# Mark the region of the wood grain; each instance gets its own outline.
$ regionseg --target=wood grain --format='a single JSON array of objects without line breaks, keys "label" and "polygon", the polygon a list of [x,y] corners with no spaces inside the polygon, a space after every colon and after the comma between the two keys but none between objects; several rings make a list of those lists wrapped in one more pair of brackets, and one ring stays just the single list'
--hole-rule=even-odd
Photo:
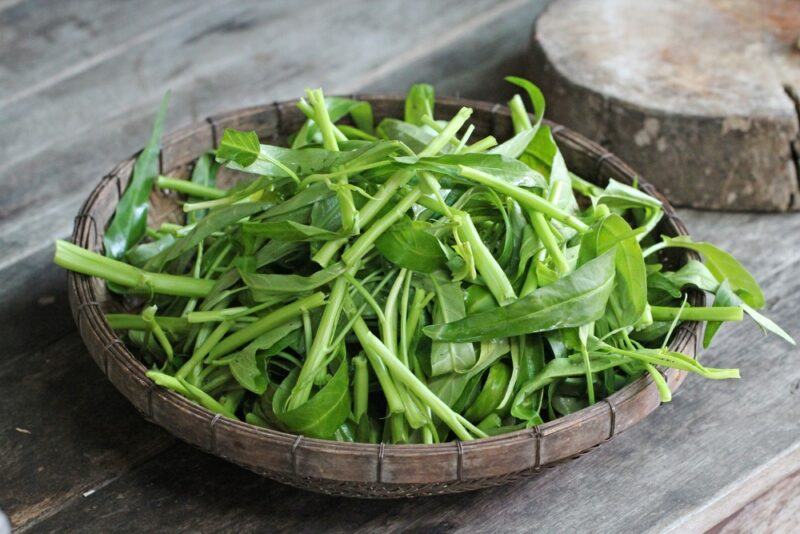
[{"label": "wood grain", "polygon": [[172,438],[156,427],[145,422],[113,388],[91,360],[86,357],[84,345],[76,333],[71,333],[46,348],[29,352],[5,353],[0,363],[0,380],[3,384],[3,399],[0,403],[0,452],[0,479],[0,505],[17,527],[29,524],[54,513],[68,500],[103,484],[157,453],[173,442]]},{"label": "wood grain", "polygon": [[81,2],[53,2],[49,0],[28,0],[0,11],[0,46],[5,51],[0,58],[0,85],[4,90],[0,98],[1,107],[52,87],[102,62],[111,60],[134,44],[151,41],[168,30],[168,25],[179,23],[176,19],[187,12],[195,3],[188,0],[179,0],[165,4],[156,0],[141,0],[134,3],[117,0],[85,0]]},{"label": "wood grain", "polygon": [[790,532],[797,527],[797,519],[800,514],[800,472],[795,472],[781,481],[711,530],[712,534],[763,534],[777,532]]},{"label": "wood grain", "polygon": [[796,144],[799,132],[796,100],[800,74],[796,44],[800,28],[800,4],[792,0],[679,0],[668,2],[642,2],[635,0],[561,0],[551,3],[536,22],[531,40],[530,73],[548,96],[549,117],[604,143],[665,192],[676,204],[701,208],[779,211],[799,208]]},{"label": "wood grain", "polygon": [[[426,35],[425,45],[430,52],[452,43],[451,33],[465,37],[457,28],[476,20],[488,27],[498,18],[517,16],[520,10],[530,11],[531,2],[481,0],[466,6],[457,1],[396,3],[386,0],[364,4],[351,0],[347,2],[297,3],[236,2],[220,10],[222,20],[198,10],[193,19],[185,21],[151,43],[139,43],[112,59],[74,76],[55,86],[0,108],[0,122],[17,126],[0,130],[0,232],[0,250],[10,249],[13,253],[0,259],[0,266],[31,252],[49,236],[66,234],[71,218],[97,175],[141,146],[149,131],[153,113],[166,87],[173,90],[167,128],[199,120],[226,107],[233,108],[296,96],[308,85],[324,86],[328,93],[350,93],[375,80],[369,73],[380,68],[385,74],[419,60],[419,53],[403,55],[417,45],[417,35]],[[28,211],[32,205],[48,216],[46,221]],[[387,72],[383,66],[390,61],[392,69]],[[306,16],[313,4],[313,17]]]}]

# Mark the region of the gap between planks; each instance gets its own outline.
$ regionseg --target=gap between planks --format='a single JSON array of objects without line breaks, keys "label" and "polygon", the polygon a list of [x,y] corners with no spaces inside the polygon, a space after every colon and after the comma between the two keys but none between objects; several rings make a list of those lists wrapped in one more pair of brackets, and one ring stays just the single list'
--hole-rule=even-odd
[{"label": "gap between planks", "polygon": [[739,511],[785,479],[794,475],[800,465],[800,442],[797,442],[780,455],[773,458],[752,472],[744,479],[728,485],[715,495],[711,501],[678,520],[667,528],[664,532],[673,533],[701,533],[709,530],[731,518]]}]

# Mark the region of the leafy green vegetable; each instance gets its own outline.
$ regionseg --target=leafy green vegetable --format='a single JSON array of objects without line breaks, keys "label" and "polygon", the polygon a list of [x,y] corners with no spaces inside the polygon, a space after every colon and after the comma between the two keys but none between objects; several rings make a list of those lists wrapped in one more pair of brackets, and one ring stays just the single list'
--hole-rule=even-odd
[{"label": "leafy green vegetable", "polygon": [[375,246],[385,258],[398,266],[422,273],[429,273],[445,267],[446,257],[437,239],[431,231],[431,224],[424,221],[416,221],[409,219],[405,219],[393,226],[376,240]]},{"label": "leafy green vegetable", "polygon": [[[58,240],[54,261],[64,268],[106,280],[133,313],[106,315],[110,326],[127,337],[154,382],[224,417],[317,438],[347,441],[433,444],[455,439],[470,440],[538,425],[593,405],[648,372],[664,403],[672,397],[660,368],[669,367],[711,379],[738,379],[738,370],[709,368],[668,346],[680,321],[706,321],[706,346],[722,322],[741,321],[746,313],[762,328],[794,344],[790,335],[757,311],[765,299],[751,275],[728,254],[710,244],[652,234],[665,212],[660,201],[634,186],[610,180],[604,189],[570,172],[550,128],[543,123],[545,100],[536,86],[519,78],[508,78],[524,92],[508,101],[515,134],[507,139],[471,138],[485,123],[470,124],[471,108],[461,108],[447,120],[435,116],[434,88],[423,83],[410,88],[401,117],[385,117],[375,129],[371,104],[351,98],[325,97],[320,89],[309,90],[296,106],[306,117],[286,146],[262,145],[254,131],[225,130],[217,148],[196,159],[190,180],[158,174],[159,147],[166,100],[159,111],[149,143],[140,156],[105,237],[107,257]],[[185,221],[146,228],[148,203],[154,181],[159,189],[184,195]],[[690,248],[704,257],[675,268],[652,255],[667,247]],[[688,294],[699,289],[716,296],[712,307],[689,306]],[[218,188],[215,175],[222,164],[240,181],[227,190]],[[527,113],[525,95],[535,113]]]},{"label": "leafy green vegetable", "polygon": [[226,128],[216,153],[216,157],[220,160],[227,160],[232,161],[243,167],[247,167],[254,163],[258,158],[260,154],[260,145],[258,137],[254,131],[244,132],[233,129]]},{"label": "leafy green vegetable", "polygon": [[458,342],[487,340],[499,337],[506,337],[578,326],[595,321],[604,315],[607,300],[612,290],[614,279],[614,260],[616,253],[615,248],[588,262],[568,275],[506,306],[470,316],[448,324],[437,324],[426,327],[424,332],[435,340]]},{"label": "leafy green vegetable", "polygon": [[299,407],[289,410],[285,408],[288,396],[295,384],[298,377],[298,372],[294,371],[282,382],[273,399],[273,407],[275,415],[288,429],[301,435],[323,439],[332,437],[337,428],[341,426],[349,415],[351,410],[348,371],[346,363],[341,363],[336,373],[320,390],[317,394]]},{"label": "leafy green vegetable", "polygon": [[756,309],[764,306],[765,302],[764,296],[758,284],[749,272],[732,256],[728,253],[709,243],[703,242],[694,242],[687,236],[672,238],[664,236],[662,241],[669,247],[677,247],[690,249],[700,253],[704,257],[704,262],[710,271],[718,281],[728,280],[733,291],[740,295],[745,302]]}]

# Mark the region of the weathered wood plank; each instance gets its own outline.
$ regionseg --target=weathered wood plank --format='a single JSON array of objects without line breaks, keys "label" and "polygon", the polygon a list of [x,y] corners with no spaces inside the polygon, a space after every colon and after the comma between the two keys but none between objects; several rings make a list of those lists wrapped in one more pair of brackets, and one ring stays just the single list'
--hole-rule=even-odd
[{"label": "weathered wood plank", "polygon": [[[523,483],[468,494],[390,503],[333,499],[282,489],[204,454],[173,451],[114,482],[90,498],[73,501],[62,513],[40,525],[44,531],[79,525],[92,529],[131,524],[141,528],[188,529],[213,531],[237,528],[243,531],[324,529],[334,531],[437,531],[446,532],[543,530],[547,531],[638,532],[676,528],[680,531],[702,530],[696,512],[706,510],[709,503],[730,498],[734,489],[744,504],[759,493],[747,496],[750,487],[740,485],[775,457],[783,461],[781,468],[790,472],[800,467],[800,457],[785,454],[800,445],[800,405],[797,401],[800,379],[796,350],[775,338],[764,338],[753,325],[726,325],[702,360],[709,365],[741,367],[743,380],[714,382],[690,377],[673,402],[662,407],[645,421],[594,452]],[[795,335],[800,331],[800,315],[796,299],[781,297],[800,293],[796,256],[763,281],[770,315]],[[755,272],[765,267],[755,260],[783,243],[785,248],[797,247],[800,237],[777,234],[783,224],[800,216],[774,218],[772,225],[761,227],[765,241],[748,252]],[[715,214],[715,227],[722,228],[740,216]],[[714,234],[712,225],[701,227],[700,235]],[[722,245],[730,247],[733,235],[724,238]],[[235,492],[221,492],[219,487],[239,489]],[[186,487],[190,487],[193,497],[187,498]]]},{"label": "weathered wood plank", "polygon": [[[458,28],[476,19],[488,27],[497,20],[529,12],[534,2],[509,0],[496,4],[487,0],[466,7],[453,0],[447,2],[398,4],[387,0],[364,9],[359,2],[315,4],[315,18],[309,19],[300,5],[287,6],[259,3],[254,6],[238,6],[225,12],[225,29],[209,33],[207,18],[185,25],[149,46],[135,46],[109,63],[103,63],[52,88],[0,109],[1,122],[19,127],[0,129],[0,149],[20,160],[0,170],[0,249],[12,252],[0,260],[0,266],[28,253],[48,238],[64,234],[81,199],[107,168],[143,144],[156,103],[167,86],[174,89],[168,124],[183,124],[228,107],[238,107],[297,95],[307,84],[322,85],[330,92],[350,92],[360,88],[358,80],[373,81],[369,74],[391,59],[394,70],[419,59],[421,52],[402,55],[417,45],[417,35],[427,35],[425,45],[431,52],[452,42],[451,34],[464,35]],[[330,20],[337,20],[336,32],[325,31]],[[267,39],[264,35],[280,35],[281,39]],[[301,24],[304,32],[294,31]]]},{"label": "weathered wood plank", "polygon": [[0,98],[0,107],[19,100],[53,86],[101,62],[111,60],[134,44],[153,40],[168,30],[170,25],[180,24],[181,17],[193,7],[202,9],[207,3],[199,4],[186,0],[164,3],[157,0],[143,0],[135,2],[99,0],[84,0],[80,2],[53,2],[49,0],[28,0],[5,8],[0,3],[0,48],[4,49],[0,57],[0,86],[4,88]]},{"label": "weathered wood plank", "polygon": [[710,531],[715,534],[732,534],[736,533],[763,534],[777,532],[790,532],[797,527],[797,520],[800,515],[800,472],[796,472],[780,482]]},{"label": "weathered wood plank", "polygon": [[169,446],[175,441],[162,430],[146,422],[111,385],[87,355],[78,333],[72,333],[44,349],[14,354],[4,351],[0,366],[0,380],[3,384],[0,418],[3,422],[0,432],[0,471],[3,481],[0,485],[0,505],[15,527],[23,526],[54,513],[70,499],[98,487]]},{"label": "weathered wood plank", "polygon": [[52,263],[53,248],[49,247],[0,271],[0,354],[6,356],[40,349],[65,336],[75,328],[71,315],[66,292],[66,272]]}]

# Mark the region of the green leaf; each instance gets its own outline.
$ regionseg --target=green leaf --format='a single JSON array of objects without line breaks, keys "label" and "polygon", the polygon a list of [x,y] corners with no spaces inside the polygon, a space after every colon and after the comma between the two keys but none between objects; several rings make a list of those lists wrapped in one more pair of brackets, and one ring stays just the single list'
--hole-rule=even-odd
[{"label": "green leaf", "polygon": [[[411,149],[415,154],[421,152],[436,136],[438,132],[427,126],[419,126],[395,119],[390,118],[386,118],[377,126],[377,132],[386,139],[397,141],[402,143]],[[447,152],[450,148],[446,146],[443,151]]]},{"label": "green leaf", "polygon": [[245,349],[235,355],[229,365],[231,373],[238,383],[244,388],[258,395],[262,394],[266,391],[268,383],[266,371],[266,361],[263,357],[259,358],[254,350],[249,350]]},{"label": "green leaf", "polygon": [[[474,347],[471,343],[455,343],[434,341],[431,348],[431,359],[432,377],[451,372],[464,372],[470,369],[476,362]],[[456,282],[439,282],[435,277],[431,277],[436,295],[436,306],[434,316],[434,320],[440,323],[447,323],[458,322],[466,316],[464,301],[460,284]]]},{"label": "green leaf", "polygon": [[435,98],[433,86],[428,84],[414,84],[409,90],[406,97],[405,104],[404,119],[407,123],[419,126],[422,126],[422,117],[428,115],[433,119]]},{"label": "green leaf", "polygon": [[141,267],[150,259],[173,245],[176,239],[172,234],[165,234],[154,241],[138,244],[128,250],[125,254],[125,260],[134,266]]},{"label": "green leaf", "polygon": [[239,131],[234,129],[226,128],[223,135],[216,152],[216,156],[218,160],[235,162],[238,166],[247,167],[254,163],[258,158],[260,154],[260,144],[257,134],[253,131]]},{"label": "green leaf", "polygon": [[687,235],[674,238],[662,236],[663,241],[667,246],[691,249],[703,255],[705,265],[718,281],[728,280],[733,291],[739,295],[745,303],[757,309],[763,307],[765,303],[764,295],[758,284],[749,272],[730,254],[707,242],[693,242]]},{"label": "green leaf", "polygon": [[534,109],[534,126],[535,126],[542,121],[545,111],[545,99],[543,94],[537,86],[531,82],[523,78],[512,76],[507,76],[505,80],[526,90]]},{"label": "green leaf", "polygon": [[662,203],[657,199],[635,188],[612,179],[610,179],[608,184],[601,194],[597,199],[598,203],[604,204],[610,207],[627,209],[628,208],[644,207],[656,210],[662,210]]},{"label": "green leaf", "polygon": [[469,407],[464,415],[469,420],[475,422],[480,422],[498,407],[503,398],[505,392],[511,377],[511,368],[503,362],[497,362],[489,368],[486,379],[480,392],[475,400]]},{"label": "green leaf", "polygon": [[453,372],[433,377],[428,386],[437,396],[450,406],[460,412],[465,407],[459,405],[465,400],[464,395],[472,386],[479,387],[477,381],[485,370],[510,351],[510,343],[505,339],[484,342],[480,344],[479,358],[475,365],[466,372]]},{"label": "green leaf", "polygon": [[155,179],[159,172],[160,142],[169,99],[169,91],[163,98],[155,120],[151,136],[149,141],[136,160],[131,178],[125,192],[118,202],[115,213],[103,238],[106,256],[116,259],[122,258],[123,254],[140,240],[145,233],[149,208],[149,197]]},{"label": "green leaf", "polygon": [[470,153],[450,154],[420,158],[412,156],[400,156],[392,158],[400,165],[381,168],[380,173],[388,173],[403,167],[422,171],[423,170],[445,175],[458,179],[466,184],[473,185],[471,181],[460,178],[459,167],[461,165],[482,171],[513,185],[524,187],[547,187],[547,183],[543,176],[518,160],[505,157],[498,154]]},{"label": "green leaf", "polygon": [[290,241],[294,242],[303,241],[326,241],[342,237],[340,233],[334,232],[320,228],[288,220],[283,221],[261,222],[246,222],[242,224],[242,229],[243,233],[272,239],[279,241]]},{"label": "green leaf", "polygon": [[272,204],[268,202],[249,202],[223,206],[212,210],[202,219],[196,225],[186,236],[177,240],[169,247],[150,259],[145,265],[145,269],[149,271],[158,271],[168,262],[188,251],[193,249],[202,241],[215,232],[220,231],[244,218],[269,208]]},{"label": "green leaf", "polygon": [[640,241],[653,230],[663,216],[663,209],[660,201],[633,187],[610,179],[608,185],[597,199],[596,203],[620,210],[639,209],[643,210],[644,216],[637,222],[641,225],[636,239]]},{"label": "green leaf", "polygon": [[399,266],[410,270],[425,273],[429,273],[445,267],[447,259],[438,240],[431,232],[431,224],[423,221],[415,221],[405,218],[381,235],[375,242],[375,246],[386,259]]},{"label": "green leaf", "polygon": [[611,297],[611,312],[609,316],[613,329],[635,324],[644,312],[647,305],[647,273],[641,248],[632,229],[620,215],[611,214],[597,223],[596,231],[584,234],[579,255],[579,265],[587,253],[594,257],[616,247],[615,266],[616,274],[614,287]]},{"label": "green leaf", "polygon": [[275,295],[311,292],[331,282],[346,271],[345,264],[338,262],[307,276],[291,274],[261,274],[244,272],[240,273],[243,281],[249,288],[255,301],[263,302],[272,299]]},{"label": "green leaf", "polygon": [[[225,160],[218,155],[217,160],[226,163],[226,166],[232,169],[254,174],[277,177],[286,177],[290,176],[282,166],[299,176],[305,176],[326,172],[334,167],[343,168],[361,166],[382,161],[392,154],[399,152],[401,145],[394,141],[379,140],[379,141],[360,144],[359,148],[351,150],[332,151],[321,148],[310,148],[294,149],[270,145],[260,145],[259,157],[248,165],[241,165],[237,162]],[[283,166],[275,165],[275,161],[279,162]]]},{"label": "green leaf", "polygon": [[[586,368],[580,355],[573,355],[568,358],[557,358],[549,361],[540,372],[536,374],[534,378],[523,385],[517,394],[512,404],[511,413],[514,417],[524,420],[529,420],[539,413],[532,408],[531,396],[536,392],[551,384],[559,378],[585,376]],[[618,356],[603,356],[591,355],[591,366],[593,372],[599,372],[609,368],[615,367],[626,362],[626,358]]]},{"label": "green leaf", "polygon": [[[713,307],[741,306],[746,314],[750,316],[760,327],[766,331],[774,333],[792,345],[796,345],[795,340],[774,322],[754,309],[742,300],[733,290],[728,280],[724,280],[717,289]],[[705,349],[709,346],[714,336],[722,324],[721,322],[709,321],[706,326],[703,344]]]},{"label": "green leaf", "polygon": [[304,436],[322,439],[331,439],[338,428],[345,422],[351,411],[350,400],[348,370],[346,363],[342,362],[333,377],[314,395],[306,402],[294,409],[286,410],[286,404],[289,396],[298,378],[299,369],[293,370],[281,384],[273,398],[273,409],[278,420],[290,430]]},{"label": "green leaf", "polygon": [[690,260],[676,272],[664,272],[663,276],[676,287],[681,288],[688,286],[693,286],[708,292],[715,293],[719,287],[720,283],[706,266],[698,260]]},{"label": "green leaf", "polygon": [[546,286],[538,288],[528,295],[506,306],[487,312],[476,314],[448,324],[434,324],[424,328],[424,333],[435,340],[456,342],[477,341],[578,326],[594,321],[602,317],[613,286],[615,250],[611,250],[586,263],[568,275]]}]

